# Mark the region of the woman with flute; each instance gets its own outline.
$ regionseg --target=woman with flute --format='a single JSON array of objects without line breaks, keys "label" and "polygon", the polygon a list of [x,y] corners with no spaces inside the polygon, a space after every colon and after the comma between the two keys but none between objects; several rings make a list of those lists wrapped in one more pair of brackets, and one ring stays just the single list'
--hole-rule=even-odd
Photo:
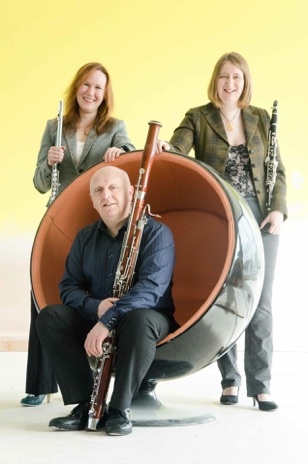
[{"label": "woman with flute", "polygon": [[[245,333],[245,354],[244,365],[246,380],[247,396],[252,398],[261,411],[275,411],[278,407],[270,395],[271,370],[273,349],[272,330],[272,291],[279,240],[279,235],[283,221],[287,216],[286,193],[286,179],[285,170],[277,147],[277,174],[270,207],[267,203],[266,174],[266,162],[270,124],[270,117],[266,110],[250,105],[252,90],[251,76],[247,62],[239,53],[231,52],[223,55],[216,64],[208,88],[208,96],[210,103],[188,110],[182,122],[175,130],[170,142],[158,141],[158,151],[170,151],[186,155],[194,148],[195,157],[213,167],[231,183],[247,201],[261,229],[265,258],[265,276],[261,296],[256,311]],[[241,383],[241,377],[237,364],[237,349],[235,345],[217,361],[222,377],[222,394],[219,401],[224,405],[233,405],[238,403],[238,396]]]},{"label": "woman with flute", "polygon": [[[41,193],[46,193],[51,189],[53,164],[57,163],[59,168],[59,179],[58,194],[78,176],[87,169],[104,160],[108,161],[109,158],[135,149],[128,136],[124,121],[112,117],[113,107],[113,94],[110,76],[107,70],[102,64],[95,62],[85,64],[79,69],[67,90],[64,104],[65,112],[63,119],[62,141],[60,146],[56,146],[57,130],[58,119],[48,120],[42,139],[33,181],[36,189]],[[31,296],[31,317],[28,352],[26,383],[26,396],[20,400],[23,406],[36,406],[42,403],[45,396],[58,391],[57,384],[48,355],[42,347],[38,338],[35,325],[37,314],[37,310]]]}]

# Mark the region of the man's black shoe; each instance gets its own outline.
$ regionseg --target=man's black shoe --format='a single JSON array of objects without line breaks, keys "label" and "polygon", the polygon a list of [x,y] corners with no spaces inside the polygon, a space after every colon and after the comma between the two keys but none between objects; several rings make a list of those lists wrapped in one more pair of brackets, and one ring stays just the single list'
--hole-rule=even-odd
[{"label": "man's black shoe", "polygon": [[68,416],[55,418],[50,421],[49,424],[50,427],[55,427],[61,430],[70,430],[68,431],[84,430],[87,424],[88,415],[89,407],[89,403],[84,403],[84,402],[77,405],[71,412]]},{"label": "man's black shoe", "polygon": [[[89,403],[84,403],[84,402],[77,405],[71,412],[68,416],[55,418],[50,421],[49,424],[50,427],[55,427],[61,430],[65,430],[72,431],[82,430],[86,429],[88,421]],[[98,423],[97,429],[102,429],[105,425],[106,419],[106,415],[105,413]]]},{"label": "man's black shoe", "polygon": [[118,410],[113,408],[109,406],[107,419],[105,426],[107,435],[120,436],[130,434],[132,431],[132,423],[129,417],[129,410]]}]

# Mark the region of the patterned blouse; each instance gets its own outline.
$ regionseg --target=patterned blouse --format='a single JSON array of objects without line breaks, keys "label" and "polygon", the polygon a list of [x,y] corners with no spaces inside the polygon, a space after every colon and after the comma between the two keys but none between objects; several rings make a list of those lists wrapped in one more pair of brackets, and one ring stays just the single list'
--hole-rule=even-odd
[{"label": "patterned blouse", "polygon": [[256,195],[255,189],[253,181],[252,176],[251,164],[247,148],[242,144],[238,146],[231,146],[229,150],[229,154],[226,168],[225,173],[225,177],[239,192],[243,197],[255,197]]}]

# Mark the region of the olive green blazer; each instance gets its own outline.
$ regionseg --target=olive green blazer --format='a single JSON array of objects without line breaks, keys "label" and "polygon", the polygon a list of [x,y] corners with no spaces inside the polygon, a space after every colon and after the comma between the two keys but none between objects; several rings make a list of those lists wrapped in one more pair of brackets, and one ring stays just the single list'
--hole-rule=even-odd
[{"label": "olive green blazer", "polygon": [[[229,144],[220,113],[219,109],[211,103],[202,106],[189,109],[180,125],[176,128],[170,142],[172,152],[188,155],[193,147],[196,159],[203,161],[224,176],[228,157]],[[261,210],[264,217],[268,214],[266,210],[266,203],[267,199],[265,182],[266,178],[266,172],[265,159],[267,155],[270,117],[266,110],[252,106],[242,110],[242,114],[247,147],[251,162],[254,185]],[[286,173],[277,146],[277,175],[271,203],[271,211],[281,211],[287,218],[286,189]]]}]

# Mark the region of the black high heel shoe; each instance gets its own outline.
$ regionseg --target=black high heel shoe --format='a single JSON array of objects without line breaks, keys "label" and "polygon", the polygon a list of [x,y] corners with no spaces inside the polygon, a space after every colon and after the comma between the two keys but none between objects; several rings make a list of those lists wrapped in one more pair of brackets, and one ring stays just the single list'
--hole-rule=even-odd
[{"label": "black high heel shoe", "polygon": [[255,406],[257,402],[259,409],[259,410],[264,411],[268,411],[268,412],[277,410],[278,409],[278,405],[273,401],[262,401],[258,399],[258,395],[254,395],[256,396],[253,396],[253,405]]},{"label": "black high heel shoe", "polygon": [[[222,394],[220,398],[220,403],[224,405],[233,405],[238,403],[238,394],[236,395],[226,395]],[[238,391],[239,393],[239,389],[238,387]]]}]

